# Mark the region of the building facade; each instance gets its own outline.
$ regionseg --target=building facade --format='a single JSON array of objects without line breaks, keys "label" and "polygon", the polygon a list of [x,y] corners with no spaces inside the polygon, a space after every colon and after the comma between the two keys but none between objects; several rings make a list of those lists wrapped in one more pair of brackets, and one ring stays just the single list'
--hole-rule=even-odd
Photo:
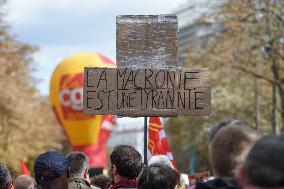
[{"label": "building facade", "polygon": [[[173,13],[177,15],[178,19],[178,30],[179,28],[177,40],[178,52],[178,65],[182,67],[185,63],[187,57],[192,49],[198,44],[205,44],[207,41],[216,36],[216,34],[222,30],[222,24],[213,19],[206,19],[204,15],[209,14],[217,10],[224,1],[220,0],[204,0],[192,1],[192,0],[182,5],[176,10]],[[204,19],[201,18],[204,17]]]},{"label": "building facade", "polygon": [[112,133],[107,146],[108,148],[112,148],[118,145],[122,144],[127,145],[131,145],[143,155],[144,133],[144,121],[143,123],[144,118],[118,118],[117,120],[117,124],[113,129]]}]

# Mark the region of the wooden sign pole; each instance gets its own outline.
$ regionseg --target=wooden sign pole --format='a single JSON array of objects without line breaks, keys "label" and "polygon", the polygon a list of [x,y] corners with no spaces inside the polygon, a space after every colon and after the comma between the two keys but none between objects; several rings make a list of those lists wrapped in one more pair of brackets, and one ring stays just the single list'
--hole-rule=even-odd
[{"label": "wooden sign pole", "polygon": [[147,158],[147,152],[148,150],[147,148],[148,144],[147,146],[148,133],[147,120],[147,116],[145,116],[144,119],[144,166],[147,166],[148,163]]}]

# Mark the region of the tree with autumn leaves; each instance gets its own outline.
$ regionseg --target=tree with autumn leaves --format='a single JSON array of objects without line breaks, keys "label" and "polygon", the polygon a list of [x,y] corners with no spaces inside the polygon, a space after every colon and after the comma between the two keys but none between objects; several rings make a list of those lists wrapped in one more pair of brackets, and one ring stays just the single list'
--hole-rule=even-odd
[{"label": "tree with autumn leaves", "polygon": [[38,155],[40,153],[49,149],[62,149],[62,142],[65,138],[61,128],[57,124],[50,106],[48,99],[45,97],[41,97],[34,85],[36,81],[31,74],[31,70],[36,67],[32,58],[33,52],[38,49],[26,43],[18,41],[14,36],[10,34],[8,25],[1,20],[0,21],[0,100],[0,162],[6,164],[13,173],[20,173],[21,169],[21,160],[25,160],[32,171],[32,162]]},{"label": "tree with autumn leaves", "polygon": [[[232,71],[236,70],[241,72],[252,78],[257,80],[254,84],[264,81],[263,85],[269,85],[272,89],[272,93],[266,95],[266,98],[261,100],[271,101],[272,111],[272,119],[271,123],[273,132],[276,132],[276,124],[281,131],[284,126],[284,42],[284,2],[280,0],[245,0],[241,1],[230,1],[222,6],[220,10],[220,14],[216,17],[223,23],[224,28],[223,33],[214,46],[215,48],[209,53],[212,60],[218,62],[219,65],[230,64]],[[273,123],[276,121],[277,112],[280,118],[277,123]],[[220,56],[222,52],[226,56]],[[256,92],[261,93],[261,90]]]},{"label": "tree with autumn leaves", "polygon": [[178,156],[176,162],[179,168],[184,171],[188,172],[190,161],[193,158],[191,152],[194,147],[196,149],[197,171],[209,170],[208,159],[208,136],[211,128],[222,119],[239,119],[245,121],[250,126],[256,128],[263,133],[278,133],[283,132],[284,128],[284,15],[284,1],[278,0],[243,0],[239,1],[231,0],[226,0],[215,12],[202,15],[196,22],[219,23],[221,29],[216,30],[206,41],[200,39],[200,43],[192,44],[186,60],[188,67],[204,67],[211,68],[212,74],[212,112],[210,116],[206,117],[192,117],[174,118],[170,120],[170,126],[166,128],[170,135],[172,148],[174,152]]}]

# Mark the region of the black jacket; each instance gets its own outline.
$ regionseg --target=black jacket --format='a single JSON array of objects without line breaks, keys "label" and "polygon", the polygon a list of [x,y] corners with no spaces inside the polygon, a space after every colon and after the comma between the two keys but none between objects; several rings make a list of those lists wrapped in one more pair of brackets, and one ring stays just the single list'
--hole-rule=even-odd
[{"label": "black jacket", "polygon": [[233,177],[226,177],[222,178],[219,178],[207,181],[202,183],[198,183],[195,188],[196,189],[239,189],[239,187],[237,185],[236,179]]}]

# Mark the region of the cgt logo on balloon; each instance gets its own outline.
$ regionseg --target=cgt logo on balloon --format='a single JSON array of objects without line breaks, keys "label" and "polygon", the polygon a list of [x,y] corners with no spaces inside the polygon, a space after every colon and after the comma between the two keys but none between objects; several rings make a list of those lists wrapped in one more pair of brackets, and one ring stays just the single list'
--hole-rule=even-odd
[{"label": "cgt logo on balloon", "polygon": [[70,120],[83,120],[90,119],[94,118],[94,115],[92,116],[87,115],[83,114],[83,73],[78,73],[76,74],[66,74],[61,77],[60,86],[60,90],[59,101],[61,105],[64,118]]}]

